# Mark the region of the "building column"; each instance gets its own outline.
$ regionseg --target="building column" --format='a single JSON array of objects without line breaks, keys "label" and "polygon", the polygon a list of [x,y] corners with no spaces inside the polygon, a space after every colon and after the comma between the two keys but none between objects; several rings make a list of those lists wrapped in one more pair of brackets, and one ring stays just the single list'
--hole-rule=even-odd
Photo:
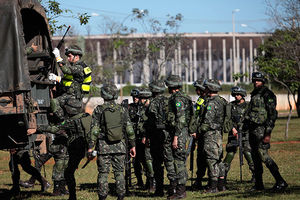
[{"label": "building column", "polygon": [[245,55],[245,48],[243,48],[242,51],[242,72],[244,75],[242,80],[244,81],[242,82],[246,82],[246,77],[245,76],[246,70]]},{"label": "building column", "polygon": [[[236,69],[235,73],[240,74],[240,41],[238,38],[236,42],[237,44],[236,49],[237,47],[236,53],[237,51],[236,58]],[[240,80],[237,81],[240,82]]]},{"label": "building column", "polygon": [[117,54],[117,53],[116,49],[113,49],[113,54],[114,68],[114,84],[118,84],[118,74],[116,68]]},{"label": "building column", "polygon": [[142,76],[143,78],[142,83],[147,84],[149,83],[150,79],[150,68],[149,64],[150,66],[149,59],[149,51],[148,53],[149,42],[150,41],[146,40],[146,45],[145,47],[147,51],[146,56],[143,62],[143,76]]},{"label": "building column", "polygon": [[160,56],[158,64],[159,62],[160,76],[159,78],[167,76],[166,75],[166,67],[165,52],[165,47],[163,46],[160,50]]},{"label": "building column", "polygon": [[101,66],[103,65],[102,59],[101,48],[100,43],[101,42],[97,41],[97,63],[100,67]]},{"label": "building column", "polygon": [[233,58],[234,60],[233,56],[233,52],[231,47],[230,50],[230,81],[232,84],[233,80]]},{"label": "building column", "polygon": [[211,39],[208,39],[208,75],[209,79],[212,79],[212,48]]},{"label": "building column", "polygon": [[181,78],[182,74],[182,68],[181,53],[181,44],[179,41],[178,46],[178,65],[177,66],[178,70],[178,74]]},{"label": "building column", "polygon": [[249,57],[249,63],[250,71],[249,69],[250,75],[251,77],[253,70],[253,41],[254,40],[250,39],[249,44],[249,52],[250,50]]},{"label": "building column", "polygon": [[194,79],[193,81],[197,80],[197,44],[195,38],[193,41],[193,67],[194,75]]},{"label": "building column", "polygon": [[223,52],[223,82],[226,83],[227,81],[227,76],[226,63],[226,59],[227,61],[226,56],[226,40],[224,39],[222,40]]},{"label": "building column", "polygon": [[192,61],[193,53],[191,47],[189,50],[189,72],[190,82],[191,82],[195,81],[193,79],[193,64],[192,66],[193,60]]},{"label": "building column", "polygon": [[[254,55],[253,53],[254,58],[253,59],[257,57],[257,48],[254,48]],[[257,67],[255,63],[253,63],[254,72],[255,71],[257,71]]]},{"label": "building column", "polygon": [[[129,79],[130,85],[133,85],[134,83],[134,78],[133,67],[133,63],[134,62],[130,61],[129,72]],[[129,48],[130,52],[130,56],[132,59],[132,54],[133,54],[132,50],[133,46],[132,42],[130,42],[129,46],[130,50]]]}]

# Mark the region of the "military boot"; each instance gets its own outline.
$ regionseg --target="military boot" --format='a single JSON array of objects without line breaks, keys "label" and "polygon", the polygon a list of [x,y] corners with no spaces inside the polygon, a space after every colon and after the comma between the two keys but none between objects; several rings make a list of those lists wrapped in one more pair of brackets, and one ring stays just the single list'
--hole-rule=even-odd
[{"label": "military boot", "polygon": [[51,186],[51,185],[46,179],[42,177],[41,190],[43,192],[48,190]]},{"label": "military boot", "polygon": [[60,181],[60,190],[63,195],[68,195],[69,193],[69,192],[66,188],[66,182],[64,181]]},{"label": "military boot", "polygon": [[169,197],[167,198],[170,199],[182,199],[186,198],[186,189],[185,185],[181,184],[177,185],[176,189],[176,193]]},{"label": "military boot", "polygon": [[105,200],[107,197],[107,195],[103,196],[102,195],[98,195],[99,199],[100,200]]},{"label": "military boot", "polygon": [[141,189],[141,190],[145,189],[145,186],[142,179],[142,176],[136,176],[137,180],[137,184],[136,187],[137,189]]},{"label": "military boot", "polygon": [[149,192],[152,193],[155,191],[156,187],[156,183],[154,178],[152,177],[150,177],[149,180]]},{"label": "military boot", "polygon": [[288,186],[288,185],[284,180],[280,182],[276,182],[274,186],[272,187],[272,191],[277,192],[281,192],[285,190]]},{"label": "military boot", "polygon": [[262,174],[261,176],[255,176],[255,180],[256,178],[255,183],[255,184],[251,189],[251,191],[260,191],[264,190],[264,186],[262,178]]},{"label": "military boot", "polygon": [[225,181],[225,179],[219,179],[218,182],[218,190],[219,192],[226,191],[227,190],[225,184],[226,186]]},{"label": "military boot", "polygon": [[219,192],[217,187],[218,185],[218,181],[212,180],[210,182],[210,186],[203,192],[206,193],[215,193]]},{"label": "military boot", "polygon": [[170,183],[168,190],[168,198],[172,196],[176,193],[176,188],[177,184],[176,180],[171,180]]},{"label": "military boot", "polygon": [[17,196],[20,195],[20,187],[18,186],[14,186],[10,189],[9,194],[13,196]]},{"label": "military boot", "polygon": [[194,190],[199,190],[203,189],[202,182],[202,180],[198,179],[193,183],[192,188]]},{"label": "military boot", "polygon": [[60,186],[60,181],[54,181],[54,187],[53,191],[52,196],[61,196],[64,194],[61,193]]},{"label": "military boot", "polygon": [[34,187],[36,179],[32,176],[31,177],[29,180],[25,181],[20,180],[20,186],[25,188],[29,188]]}]

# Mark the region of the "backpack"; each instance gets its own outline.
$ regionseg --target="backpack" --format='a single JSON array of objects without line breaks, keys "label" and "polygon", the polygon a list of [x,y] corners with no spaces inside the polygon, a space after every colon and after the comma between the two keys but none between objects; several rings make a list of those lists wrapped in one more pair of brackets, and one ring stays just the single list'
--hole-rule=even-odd
[{"label": "backpack", "polygon": [[123,133],[123,111],[121,106],[117,104],[113,107],[108,107],[103,110],[103,114],[102,114],[104,122],[105,132],[106,138],[111,142],[116,142],[122,140],[124,136]]}]

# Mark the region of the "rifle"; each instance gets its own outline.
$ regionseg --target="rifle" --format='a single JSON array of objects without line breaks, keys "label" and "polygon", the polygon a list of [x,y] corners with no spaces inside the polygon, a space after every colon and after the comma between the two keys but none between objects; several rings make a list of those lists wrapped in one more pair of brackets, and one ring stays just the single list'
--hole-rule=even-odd
[{"label": "rifle", "polygon": [[238,133],[238,139],[239,153],[240,169],[240,181],[242,184],[242,174],[243,158],[243,154],[242,139],[242,133],[239,128]]},{"label": "rifle", "polygon": [[[132,185],[131,178],[132,180],[131,173],[131,160],[129,147],[127,134],[125,134],[126,151],[125,166],[125,183],[126,193],[129,194],[129,187],[133,186]],[[128,105],[129,107],[128,100],[129,99],[124,99],[121,104],[121,106],[128,110]]]},{"label": "rifle", "polygon": [[94,150],[91,155],[93,156],[89,158],[88,158],[86,162],[83,166],[82,169],[84,169],[90,162],[92,160],[97,156],[97,151]]},{"label": "rifle", "polygon": [[61,40],[59,42],[56,48],[59,49],[60,49],[63,43],[64,43],[64,39],[71,26],[69,25]]},{"label": "rifle", "polygon": [[190,135],[190,139],[188,147],[186,154],[186,159],[190,154],[190,167],[189,171],[190,170],[192,174],[191,175],[191,185],[193,184],[192,181],[193,183],[193,178],[194,162],[194,155],[195,145],[195,141],[193,137],[191,136]]}]

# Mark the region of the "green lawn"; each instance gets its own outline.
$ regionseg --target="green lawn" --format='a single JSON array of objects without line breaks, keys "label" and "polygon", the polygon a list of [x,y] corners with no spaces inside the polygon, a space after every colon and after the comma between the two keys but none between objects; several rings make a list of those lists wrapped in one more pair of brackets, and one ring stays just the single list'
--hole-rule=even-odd
[{"label": "green lawn", "polygon": [[[239,174],[238,155],[234,158],[231,169],[228,176],[228,191],[215,194],[203,194],[200,192],[191,191],[190,188],[191,181],[188,179],[187,188],[187,199],[194,199],[198,198],[211,199],[273,199],[282,199],[300,199],[300,130],[299,132],[300,119],[293,117],[289,126],[289,138],[285,140],[284,135],[286,120],[287,119],[283,117],[278,119],[274,130],[272,134],[272,143],[270,153],[278,165],[281,173],[288,183],[289,186],[285,193],[272,193],[269,189],[274,185],[274,180],[266,167],[264,167],[264,180],[266,191],[262,192],[248,192],[252,185],[252,183],[246,182],[251,179],[251,176],[246,163],[243,167],[243,179],[246,180],[242,183],[239,182]],[[86,200],[93,199],[98,199],[96,191],[97,191],[97,184],[96,186],[97,175],[96,162],[92,161],[85,169],[81,169],[81,167],[85,161],[84,159],[76,173],[77,185],[77,191],[78,199],[82,199]],[[4,151],[0,151],[0,199],[5,199],[5,195],[12,185],[10,173],[8,166],[9,158],[8,152]],[[53,186],[49,189],[47,193],[39,194],[40,185],[36,185],[34,189],[26,189],[22,188],[21,199],[30,199],[34,200],[43,199],[67,199],[69,196],[57,197],[51,197],[50,194],[53,190]],[[155,199],[149,197],[146,191],[136,191],[132,190],[137,195],[126,198],[127,199]],[[53,160],[51,160],[45,166],[47,180],[51,182],[51,173],[53,164]],[[21,177],[24,181],[30,177],[27,174],[21,170]],[[109,195],[107,199],[116,199],[116,197]],[[110,183],[114,182],[110,175]],[[169,184],[165,177],[165,185]],[[166,197],[162,198],[154,198],[157,199],[166,199]],[[195,176],[196,169],[195,168],[194,175]],[[133,179],[133,183],[137,182]],[[109,185],[113,188],[113,184]],[[226,134],[224,137],[226,141]],[[189,163],[187,167],[189,168]]]}]

